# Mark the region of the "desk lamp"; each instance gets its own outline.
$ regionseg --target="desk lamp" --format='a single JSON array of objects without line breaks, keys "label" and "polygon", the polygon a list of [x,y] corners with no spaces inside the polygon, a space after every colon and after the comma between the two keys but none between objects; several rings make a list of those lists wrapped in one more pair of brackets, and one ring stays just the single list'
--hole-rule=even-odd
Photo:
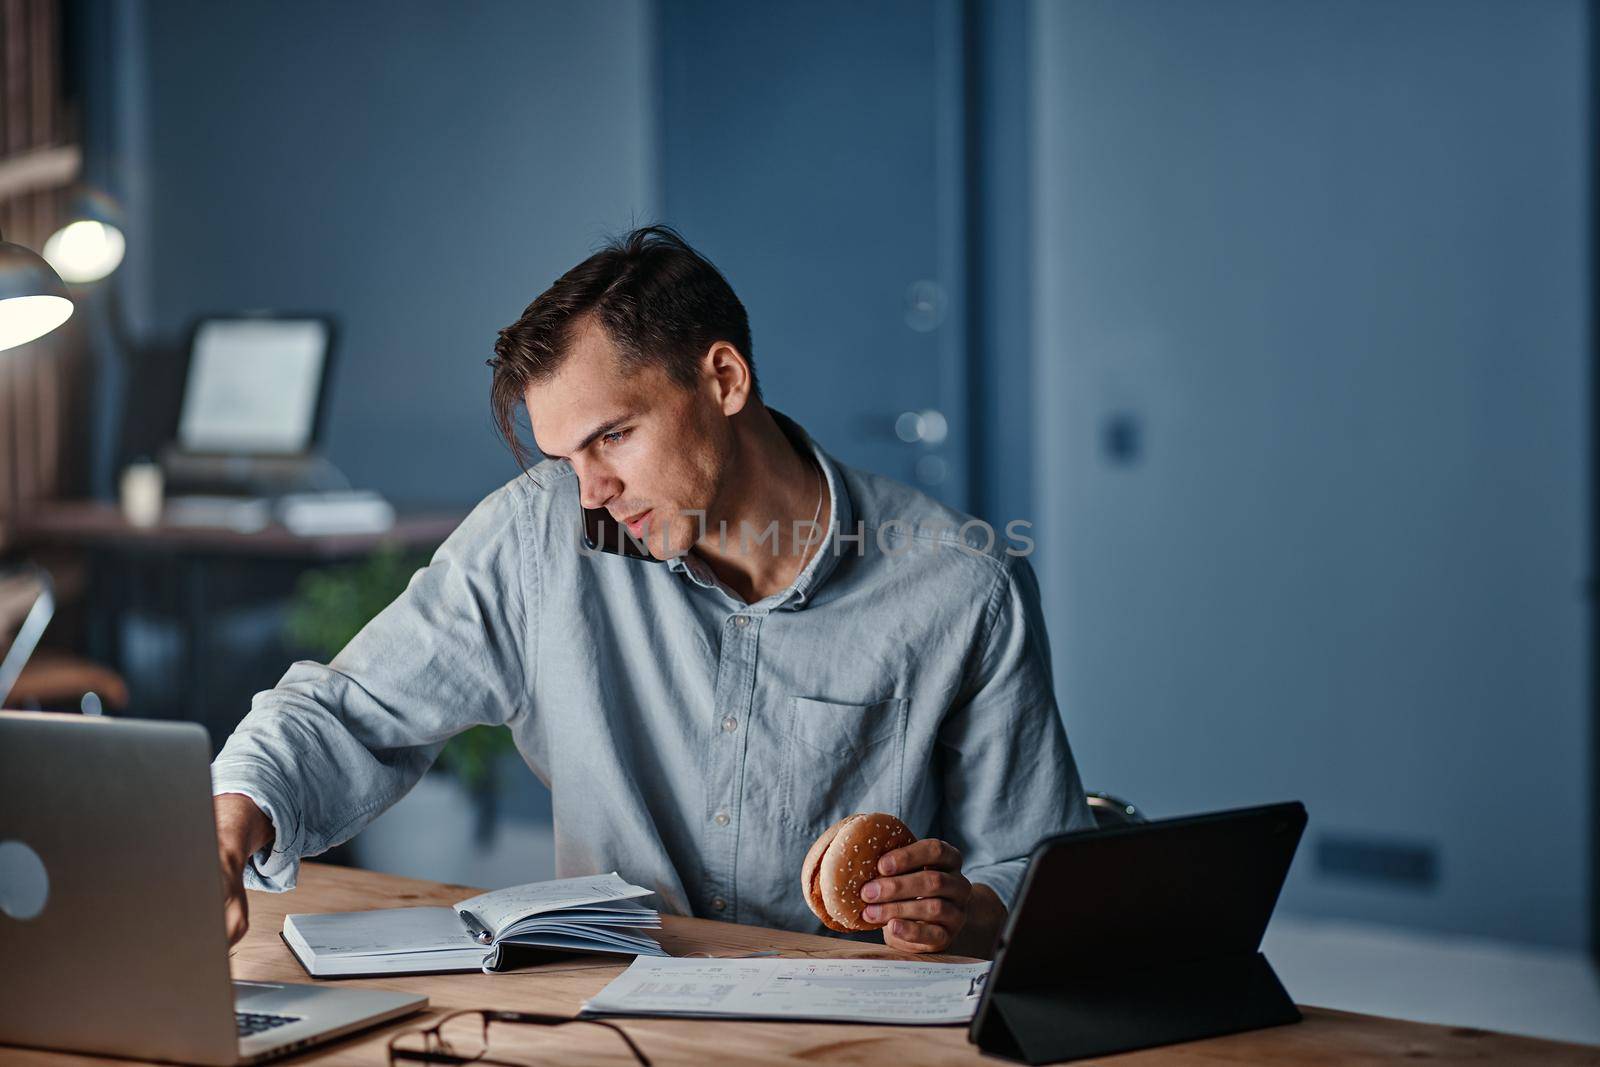
[{"label": "desk lamp", "polygon": [[[0,353],[48,334],[67,320],[73,313],[74,305],[62,280],[44,259],[25,247],[5,241],[0,235]],[[12,521],[17,511],[17,478],[9,477],[4,517],[7,522]],[[10,441],[3,451],[10,452]]]},{"label": "desk lamp", "polygon": [[73,313],[74,305],[62,279],[42,257],[25,247],[5,241],[0,235],[0,351],[16,347],[45,335],[63,324]]},{"label": "desk lamp", "polygon": [[125,250],[124,223],[122,210],[116,201],[99,190],[81,186],[77,189],[66,223],[45,241],[42,250],[43,257],[64,281],[74,285],[84,285],[99,281],[112,273],[121,263]]}]

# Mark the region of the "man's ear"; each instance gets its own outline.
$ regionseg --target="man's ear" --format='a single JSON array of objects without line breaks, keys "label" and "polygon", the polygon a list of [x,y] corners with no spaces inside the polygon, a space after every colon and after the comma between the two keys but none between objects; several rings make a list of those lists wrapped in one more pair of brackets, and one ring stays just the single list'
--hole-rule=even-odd
[{"label": "man's ear", "polygon": [[702,375],[713,396],[724,415],[731,416],[743,410],[751,396],[751,375],[748,363],[735,346],[723,341],[713,343],[703,358]]}]

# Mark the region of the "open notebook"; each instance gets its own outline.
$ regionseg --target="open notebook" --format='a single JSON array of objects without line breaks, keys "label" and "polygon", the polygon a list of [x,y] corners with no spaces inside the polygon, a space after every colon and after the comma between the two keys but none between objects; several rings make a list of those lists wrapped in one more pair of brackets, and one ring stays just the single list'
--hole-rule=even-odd
[{"label": "open notebook", "polygon": [[661,927],[659,912],[635,902],[652,891],[630,884],[615,873],[534,883],[484,893],[449,907],[413,907],[337,913],[286,915],[281,936],[311,976],[320,977],[483,970],[487,972],[514,966],[514,947],[663,956],[667,954],[646,931]]}]

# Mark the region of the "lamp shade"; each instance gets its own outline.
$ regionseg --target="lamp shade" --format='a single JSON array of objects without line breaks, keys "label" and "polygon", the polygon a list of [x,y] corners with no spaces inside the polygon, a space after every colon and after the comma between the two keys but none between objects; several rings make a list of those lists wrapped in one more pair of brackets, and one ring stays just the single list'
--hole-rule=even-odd
[{"label": "lamp shade", "polygon": [[73,312],[74,306],[63,281],[41,256],[22,246],[0,239],[0,351],[21,345],[49,333],[67,320]]},{"label": "lamp shade", "polygon": [[121,264],[125,250],[123,212],[115,199],[100,191],[86,187],[78,187],[67,222],[44,243],[41,254],[64,281],[76,285],[89,284],[107,277]]}]

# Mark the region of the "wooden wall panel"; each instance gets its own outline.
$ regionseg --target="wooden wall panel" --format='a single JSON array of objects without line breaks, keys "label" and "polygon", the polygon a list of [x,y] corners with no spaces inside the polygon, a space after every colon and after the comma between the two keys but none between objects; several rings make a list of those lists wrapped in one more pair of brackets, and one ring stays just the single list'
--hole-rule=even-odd
[{"label": "wooden wall panel", "polygon": [[[84,331],[76,320],[39,341],[0,354],[0,552],[5,550],[12,519],[38,500],[82,493],[81,474],[88,441],[83,431],[86,394]],[[77,135],[64,121],[60,0],[0,0],[0,161],[21,153],[72,143]],[[0,200],[0,230],[5,239],[38,251],[64,218],[68,190],[56,187],[35,189]]]}]

